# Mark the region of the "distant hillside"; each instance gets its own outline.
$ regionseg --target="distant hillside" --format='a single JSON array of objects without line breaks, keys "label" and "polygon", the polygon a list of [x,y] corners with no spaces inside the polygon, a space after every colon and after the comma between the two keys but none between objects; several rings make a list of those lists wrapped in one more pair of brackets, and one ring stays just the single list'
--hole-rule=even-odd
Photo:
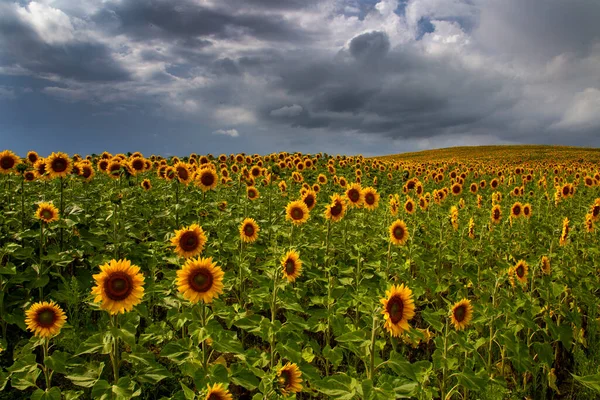
[{"label": "distant hillside", "polygon": [[377,157],[372,158],[384,160],[389,160],[425,162],[435,160],[447,160],[464,161],[477,159],[478,160],[502,160],[513,163],[517,162],[538,161],[546,159],[550,162],[557,161],[564,162],[570,160],[584,162],[600,162],[600,148],[589,148],[565,146],[535,145],[496,145],[494,146],[480,146],[456,147],[397,154]]}]

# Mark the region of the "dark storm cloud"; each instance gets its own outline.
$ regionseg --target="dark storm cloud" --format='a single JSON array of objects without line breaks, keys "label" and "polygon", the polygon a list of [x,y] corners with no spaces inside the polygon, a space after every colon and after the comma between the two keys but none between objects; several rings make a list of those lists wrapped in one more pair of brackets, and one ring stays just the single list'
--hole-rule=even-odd
[{"label": "dark storm cloud", "polygon": [[311,34],[280,15],[268,15],[257,13],[232,13],[231,10],[205,7],[190,1],[144,0],[131,0],[124,2],[110,2],[105,4],[103,9],[93,16],[93,20],[107,27],[116,33],[126,34],[138,40],[147,40],[151,38],[168,39],[199,37],[209,37],[242,39],[245,35],[268,41],[307,41]]},{"label": "dark storm cloud", "polygon": [[8,66],[17,65],[35,74],[55,74],[61,77],[82,81],[120,81],[129,79],[129,73],[113,59],[111,52],[104,44],[92,42],[76,41],[67,43],[51,44],[47,43],[30,27],[24,24],[12,11],[9,7],[0,5],[0,65]]}]

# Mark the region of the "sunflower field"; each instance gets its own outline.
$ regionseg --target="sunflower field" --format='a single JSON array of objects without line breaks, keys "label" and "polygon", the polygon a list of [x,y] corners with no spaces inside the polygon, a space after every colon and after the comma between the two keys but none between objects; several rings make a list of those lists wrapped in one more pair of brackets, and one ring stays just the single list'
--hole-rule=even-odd
[{"label": "sunflower field", "polygon": [[600,249],[597,225],[600,215],[600,151],[557,147],[498,147],[444,150],[377,158],[286,153],[263,155],[196,155],[169,158],[131,154],[69,155],[58,151],[44,158],[31,150],[23,159],[7,149],[0,153],[0,399],[282,399],[559,399],[600,398]]}]

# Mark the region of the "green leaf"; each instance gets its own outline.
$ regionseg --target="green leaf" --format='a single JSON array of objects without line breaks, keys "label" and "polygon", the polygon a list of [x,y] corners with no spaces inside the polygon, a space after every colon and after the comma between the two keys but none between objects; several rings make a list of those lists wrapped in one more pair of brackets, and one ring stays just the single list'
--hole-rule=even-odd
[{"label": "green leaf", "polygon": [[235,384],[243,387],[251,391],[256,389],[259,385],[259,381],[257,377],[253,374],[244,368],[241,368],[235,371],[231,377],[231,381]]},{"label": "green leaf", "polygon": [[579,376],[572,374],[571,374],[579,383],[588,388],[594,391],[599,394],[600,394],[600,373],[597,374],[584,376]]},{"label": "green leaf", "polygon": [[339,366],[343,359],[343,352],[342,348],[336,346],[336,347],[332,349],[328,344],[323,350],[323,356],[330,361],[333,366]]},{"label": "green leaf", "polygon": [[423,318],[434,330],[438,332],[442,332],[444,328],[444,324],[441,322],[440,318],[442,314],[440,311],[434,311],[430,309],[426,308],[421,311],[421,314]]},{"label": "green leaf", "polygon": [[92,361],[84,365],[80,365],[73,368],[70,374],[66,376],[73,384],[82,387],[89,388],[95,386],[95,385],[100,377],[104,368],[104,362]]},{"label": "green leaf", "polygon": [[181,386],[186,400],[194,400],[195,398],[195,394],[193,390],[192,390],[183,383],[181,381],[179,382]]},{"label": "green leaf", "polygon": [[316,390],[328,396],[343,400],[349,400],[355,397],[358,384],[355,379],[344,374],[339,374],[337,375],[330,376],[318,381],[312,383],[312,387]]},{"label": "green leaf", "polygon": [[479,376],[474,373],[470,371],[465,371],[455,374],[458,381],[463,387],[469,390],[476,391],[480,391],[484,390],[487,385],[489,378],[483,373]]},{"label": "green leaf", "polygon": [[178,364],[183,363],[190,355],[190,339],[182,339],[175,342],[172,342],[165,345],[160,353],[160,357],[165,357]]},{"label": "green leaf", "polygon": [[49,391],[45,391],[41,389],[38,389],[32,394],[31,399],[34,400],[61,400],[62,398],[61,392],[59,388],[57,387],[52,387]]},{"label": "green leaf", "polygon": [[80,345],[77,351],[76,355],[89,354],[97,353],[100,354],[109,354],[111,350],[112,342],[112,338],[109,332],[104,332],[93,335]]},{"label": "green leaf", "polygon": [[52,370],[59,373],[63,374],[67,374],[67,360],[71,357],[70,354],[59,351],[55,351],[51,356],[47,357],[44,361],[45,365]]}]

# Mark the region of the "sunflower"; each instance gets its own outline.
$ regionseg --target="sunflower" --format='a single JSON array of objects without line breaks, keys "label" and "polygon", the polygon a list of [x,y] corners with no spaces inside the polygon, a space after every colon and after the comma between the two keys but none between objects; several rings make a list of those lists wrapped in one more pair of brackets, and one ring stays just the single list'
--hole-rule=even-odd
[{"label": "sunflower", "polygon": [[0,173],[7,174],[11,173],[13,169],[19,162],[19,157],[15,155],[12,151],[7,150],[0,152]]},{"label": "sunflower", "polygon": [[302,196],[302,200],[306,205],[309,211],[310,211],[315,207],[316,203],[316,193],[313,189],[308,189]]},{"label": "sunflower", "polygon": [[46,160],[47,167],[50,178],[62,178],[67,176],[70,174],[73,167],[71,160],[67,154],[61,152],[55,153],[53,152]]},{"label": "sunflower", "polygon": [[213,299],[223,292],[223,284],[222,282],[224,274],[221,268],[210,258],[204,258],[188,259],[181,269],[177,271],[177,276],[176,283],[178,287],[178,291],[188,300],[193,303],[197,303],[201,300],[205,303],[211,303]]},{"label": "sunflower", "polygon": [[27,326],[27,329],[33,332],[36,337],[49,338],[58,334],[66,322],[67,318],[63,310],[54,301],[46,302],[42,302],[34,303],[25,313],[26,317],[25,322]]},{"label": "sunflower", "polygon": [[597,198],[590,208],[589,213],[590,214],[593,221],[597,223],[600,218],[600,198]]},{"label": "sunflower", "polygon": [[380,195],[373,187],[367,187],[362,190],[363,202],[365,208],[371,211],[377,209],[380,198]]},{"label": "sunflower", "polygon": [[140,157],[136,157],[129,160],[128,165],[129,169],[131,173],[131,174],[135,176],[139,173],[143,173],[145,169],[146,165],[145,160]]},{"label": "sunflower", "polygon": [[111,160],[105,170],[110,177],[114,179],[118,179],[120,177],[121,171],[121,166],[122,168],[121,162],[115,159]]},{"label": "sunflower", "polygon": [[492,223],[496,224],[500,223],[502,215],[501,210],[501,208],[499,204],[497,204],[493,206],[491,212],[491,219]]},{"label": "sunflower", "polygon": [[23,175],[24,180],[28,182],[34,181],[36,179],[36,175],[35,171],[26,171]]},{"label": "sunflower", "polygon": [[523,205],[519,202],[515,202],[511,208],[511,217],[513,218],[517,218],[522,216],[523,214]]},{"label": "sunflower", "polygon": [[406,225],[403,220],[398,219],[392,223],[392,224],[389,228],[390,241],[395,245],[401,245],[405,244],[409,237],[409,233]]},{"label": "sunflower", "polygon": [[569,221],[568,217],[565,217],[563,221],[563,225],[559,243],[560,246],[563,246],[567,244],[567,242],[569,231]]},{"label": "sunflower", "polygon": [[81,175],[84,179],[84,180],[88,182],[92,180],[95,174],[95,173],[91,165],[87,164],[83,164],[82,166],[81,164],[80,177]]},{"label": "sunflower", "polygon": [[395,337],[410,329],[408,323],[415,315],[415,308],[411,290],[403,284],[399,285],[392,285],[390,289],[386,291],[386,297],[380,300],[383,306],[382,314],[384,315],[385,323],[385,327],[391,335]]},{"label": "sunflower", "polygon": [[227,209],[227,205],[228,205],[227,201],[220,201],[217,206],[217,208],[221,211],[225,211]]},{"label": "sunflower", "polygon": [[524,205],[523,206],[523,216],[528,219],[531,217],[532,213],[532,208],[531,204],[527,203]]},{"label": "sunflower", "polygon": [[39,156],[37,152],[33,151],[29,151],[26,156],[26,160],[32,165],[39,159]]},{"label": "sunflower", "polygon": [[301,200],[297,200],[289,203],[286,207],[286,219],[290,221],[296,225],[300,225],[304,223],[308,220],[309,216],[309,210],[306,204]]},{"label": "sunflower", "polygon": [[525,284],[527,283],[528,270],[529,268],[527,263],[523,260],[519,260],[515,266],[513,267],[513,271],[517,278],[520,283]]},{"label": "sunflower", "polygon": [[195,184],[200,187],[203,192],[210,190],[215,189],[218,183],[218,177],[216,173],[213,169],[209,168],[204,168],[196,173]]},{"label": "sunflower", "polygon": [[177,162],[174,166],[175,173],[177,178],[180,183],[187,185],[189,184],[192,178],[192,173],[191,173],[189,165],[183,162]]},{"label": "sunflower", "polygon": [[102,302],[100,307],[112,314],[123,313],[126,311],[131,311],[133,307],[140,303],[144,293],[143,282],[144,284],[144,278],[138,266],[132,265],[130,261],[125,259],[117,261],[113,259],[110,262],[100,266],[101,273],[93,275],[96,284],[91,293],[95,296],[94,303]]},{"label": "sunflower", "polygon": [[453,305],[451,312],[451,321],[454,326],[456,330],[461,330],[465,328],[471,321],[473,316],[473,308],[469,299],[463,299]]},{"label": "sunflower", "polygon": [[451,190],[452,194],[456,196],[460,195],[462,192],[462,185],[458,183],[456,183],[452,185]]},{"label": "sunflower", "polygon": [[468,234],[469,238],[474,239],[475,237],[475,226],[474,219],[471,217],[469,221],[468,228]]},{"label": "sunflower", "polygon": [[38,208],[35,215],[39,219],[47,223],[50,223],[59,220],[59,210],[51,203],[43,202],[38,204]]},{"label": "sunflower", "polygon": [[541,267],[542,271],[545,275],[549,275],[551,272],[551,267],[549,258],[546,256],[542,256],[541,261]]},{"label": "sunflower", "polygon": [[478,189],[478,187],[477,183],[472,183],[470,186],[470,192],[474,194],[477,193]]},{"label": "sunflower", "polygon": [[283,180],[279,182],[278,186],[281,192],[281,193],[285,193],[287,189],[287,186],[286,181]]},{"label": "sunflower", "polygon": [[319,174],[317,179],[319,183],[323,185],[326,184],[327,184],[327,177],[323,174]]},{"label": "sunflower", "polygon": [[390,195],[389,207],[389,211],[392,216],[396,216],[398,212],[399,208],[399,201],[397,196],[395,195]]},{"label": "sunflower", "polygon": [[415,203],[411,197],[408,197],[404,205],[404,209],[407,214],[413,214],[415,211]]},{"label": "sunflower", "polygon": [[[346,191],[346,196],[348,201],[349,206],[354,207],[360,207],[364,200],[364,194],[359,183],[353,183]],[[341,179],[340,182],[341,184]]]},{"label": "sunflower", "polygon": [[247,189],[247,198],[251,200],[255,200],[259,198],[260,196],[259,191],[253,186],[248,186]]},{"label": "sunflower", "polygon": [[230,392],[226,389],[225,389],[221,383],[216,383],[212,387],[208,383],[207,393],[204,400],[232,400],[233,398]]},{"label": "sunflower", "polygon": [[257,240],[260,229],[258,225],[254,219],[250,218],[245,218],[240,226],[239,230],[240,234],[241,241],[248,243],[252,243]]},{"label": "sunflower", "polygon": [[151,190],[152,186],[151,181],[148,179],[144,179],[141,183],[140,185],[143,189],[147,191]]},{"label": "sunflower", "polygon": [[450,220],[454,230],[458,230],[459,226],[458,220],[459,216],[459,212],[457,207],[456,206],[452,206],[450,210]]},{"label": "sunflower", "polygon": [[344,216],[346,211],[346,207],[345,202],[343,197],[338,194],[335,194],[330,197],[331,203],[326,207],[325,212],[325,218],[333,222],[337,222],[341,220]]},{"label": "sunflower", "polygon": [[293,282],[297,278],[299,277],[302,271],[302,262],[299,258],[299,255],[296,251],[292,250],[285,254],[285,255],[281,260],[281,264],[283,268],[283,275],[287,278],[289,282]]},{"label": "sunflower", "polygon": [[202,228],[198,224],[193,224],[190,226],[176,231],[174,236],[171,240],[171,244],[176,247],[175,251],[179,256],[187,258],[196,256],[201,254],[207,241],[207,238]]},{"label": "sunflower", "polygon": [[285,396],[291,394],[300,392],[302,389],[301,381],[302,382],[301,376],[302,374],[297,365],[294,362],[293,364],[288,362],[287,364],[279,369],[277,374],[278,378],[279,389],[281,393]]}]

